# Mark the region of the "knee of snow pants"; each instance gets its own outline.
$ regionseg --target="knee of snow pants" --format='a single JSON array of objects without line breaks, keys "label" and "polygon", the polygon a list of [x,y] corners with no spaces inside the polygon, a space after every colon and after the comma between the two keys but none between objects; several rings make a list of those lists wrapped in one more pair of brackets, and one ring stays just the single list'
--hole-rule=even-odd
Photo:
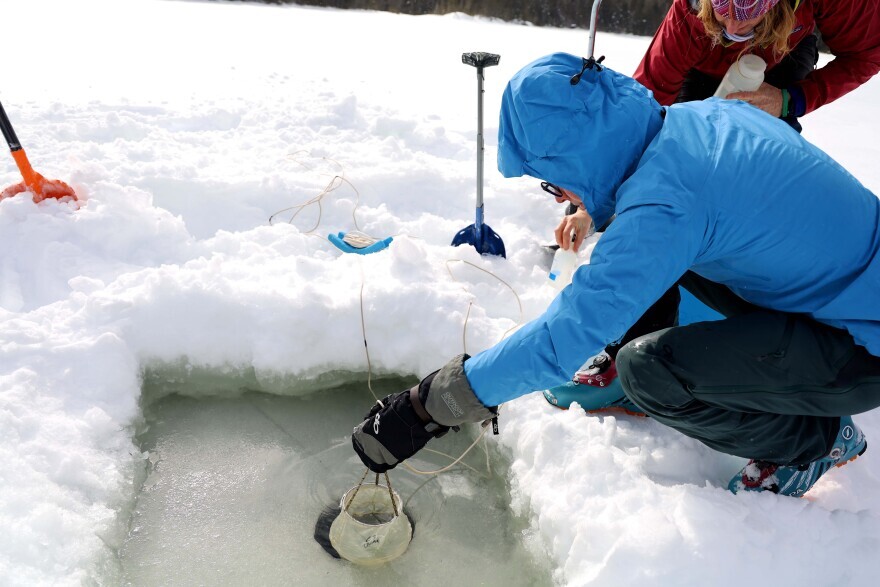
[{"label": "knee of snow pants", "polygon": [[839,416],[859,413],[880,404],[880,371],[874,363],[878,358],[867,355],[846,332],[798,315],[761,311],[712,322],[704,322],[657,332],[632,341],[619,352],[616,363],[625,395],[655,419],[722,452],[749,458],[758,458],[782,464],[800,464],[825,455],[839,427]]}]

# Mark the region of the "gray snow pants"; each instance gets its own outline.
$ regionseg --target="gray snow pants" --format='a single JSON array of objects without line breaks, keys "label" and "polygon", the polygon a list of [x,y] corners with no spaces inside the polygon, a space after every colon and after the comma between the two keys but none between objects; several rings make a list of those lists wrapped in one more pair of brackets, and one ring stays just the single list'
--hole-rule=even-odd
[{"label": "gray snow pants", "polygon": [[839,417],[867,411],[880,405],[880,360],[855,343],[848,332],[825,325],[802,315],[769,311],[753,306],[723,287],[689,272],[679,283],[707,305],[725,315],[727,319],[665,329],[633,340],[618,351],[617,366],[622,386],[627,396],[656,420],[725,453],[787,465],[800,465],[827,455],[839,430]]}]

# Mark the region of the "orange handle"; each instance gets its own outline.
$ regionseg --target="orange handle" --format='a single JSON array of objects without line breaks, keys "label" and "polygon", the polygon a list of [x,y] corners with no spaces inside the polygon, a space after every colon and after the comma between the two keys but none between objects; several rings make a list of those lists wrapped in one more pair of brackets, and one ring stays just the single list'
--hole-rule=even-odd
[{"label": "orange handle", "polygon": [[13,196],[27,189],[33,193],[33,200],[37,203],[47,198],[56,198],[61,199],[67,197],[77,200],[76,195],[70,186],[59,180],[47,180],[41,175],[34,171],[15,133],[2,105],[0,103],[0,131],[5,139],[24,181],[0,192],[0,199]]},{"label": "orange handle", "polygon": [[25,183],[31,190],[36,192],[41,186],[40,178],[39,174],[34,171],[27,157],[23,148],[21,149],[13,150],[11,153],[21,173]]}]

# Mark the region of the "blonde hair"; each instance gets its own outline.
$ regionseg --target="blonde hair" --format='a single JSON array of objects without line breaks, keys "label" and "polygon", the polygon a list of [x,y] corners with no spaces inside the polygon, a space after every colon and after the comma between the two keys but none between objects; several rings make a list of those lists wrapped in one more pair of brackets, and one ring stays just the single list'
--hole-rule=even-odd
[{"label": "blonde hair", "polygon": [[[791,50],[788,41],[796,22],[794,9],[788,0],[781,0],[766,13],[763,18],[754,29],[754,35],[749,44],[765,48],[770,47],[777,56],[783,56]],[[711,0],[701,0],[698,15],[703,24],[705,30],[714,45],[720,44],[723,38],[721,26],[716,19]]]}]

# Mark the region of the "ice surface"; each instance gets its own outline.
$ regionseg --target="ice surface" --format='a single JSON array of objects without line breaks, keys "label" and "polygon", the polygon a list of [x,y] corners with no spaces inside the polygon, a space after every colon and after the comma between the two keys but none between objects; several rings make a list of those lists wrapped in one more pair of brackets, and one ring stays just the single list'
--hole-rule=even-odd
[{"label": "ice surface", "polygon": [[[548,561],[523,547],[529,540],[528,520],[514,515],[509,506],[505,460],[494,443],[489,444],[494,469],[492,478],[484,478],[460,466],[440,476],[418,476],[402,468],[390,471],[392,486],[400,493],[416,527],[411,545],[401,557],[380,568],[364,568],[330,557],[313,538],[316,520],[324,508],[338,504],[343,493],[358,483],[364,471],[344,431],[370,405],[365,384],[335,389],[305,398],[285,398],[252,393],[229,399],[169,396],[145,411],[147,428],[139,438],[141,448],[148,454],[149,471],[134,508],[128,536],[120,553],[124,585],[204,585],[282,584],[327,585],[426,584],[425,576],[461,585],[500,584],[551,585]],[[450,462],[442,457],[427,453],[412,464],[429,471]],[[464,432],[440,447],[459,455],[473,439]],[[487,474],[484,451],[478,446],[464,462]],[[405,385],[397,380],[383,383],[389,391]]]}]

